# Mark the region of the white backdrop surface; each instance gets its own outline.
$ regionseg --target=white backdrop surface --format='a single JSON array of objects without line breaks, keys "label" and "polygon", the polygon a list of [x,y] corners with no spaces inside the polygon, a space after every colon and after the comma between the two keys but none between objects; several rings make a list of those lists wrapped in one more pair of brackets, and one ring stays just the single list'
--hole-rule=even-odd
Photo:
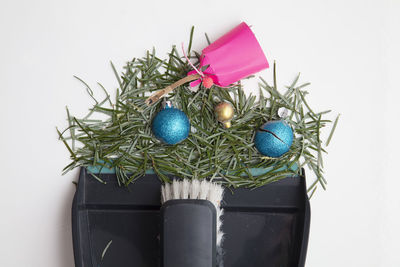
[{"label": "white backdrop surface", "polygon": [[[319,109],[332,109],[342,117],[326,158],[326,177],[329,183],[327,192],[318,191],[312,200],[312,219],[307,262],[308,267],[358,266],[363,267],[400,267],[400,256],[398,249],[400,218],[399,176],[396,164],[399,150],[399,54],[400,1],[339,0],[335,1],[140,1],[53,1],[49,0],[27,1],[1,0],[0,5],[0,163],[1,170],[0,217],[0,266],[73,267],[70,215],[71,204],[77,171],[61,176],[61,170],[68,162],[68,152],[57,138],[55,126],[66,127],[65,105],[69,107],[73,114],[80,116],[86,112],[91,102],[84,89],[72,76],[77,74],[95,88],[98,81],[113,92],[117,85],[109,64],[111,59],[120,71],[125,62],[135,56],[142,56],[146,49],[156,46],[159,55],[165,55],[172,45],[187,41],[191,25],[196,25],[194,46],[198,51],[205,45],[204,32],[213,40],[242,21],[251,24],[270,62],[277,61],[279,86],[288,85],[297,73],[301,71],[303,81],[311,81],[310,103]],[[272,72],[270,68],[260,74],[270,81]],[[257,89],[248,87],[247,92]]]}]

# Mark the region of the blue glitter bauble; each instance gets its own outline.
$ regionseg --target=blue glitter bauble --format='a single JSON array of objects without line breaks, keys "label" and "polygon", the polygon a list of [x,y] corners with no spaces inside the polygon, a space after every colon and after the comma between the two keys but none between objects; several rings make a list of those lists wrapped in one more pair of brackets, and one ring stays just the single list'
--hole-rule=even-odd
[{"label": "blue glitter bauble", "polygon": [[152,124],[152,130],[156,138],[166,143],[171,145],[176,144],[184,140],[188,137],[190,129],[190,123],[188,118],[184,112],[178,109],[171,107],[165,106],[154,118]]},{"label": "blue glitter bauble", "polygon": [[261,126],[260,130],[258,130],[255,136],[254,142],[257,149],[261,154],[266,156],[275,158],[279,157],[288,152],[292,144],[293,140],[293,130],[286,122],[282,120],[272,121],[268,122]]}]

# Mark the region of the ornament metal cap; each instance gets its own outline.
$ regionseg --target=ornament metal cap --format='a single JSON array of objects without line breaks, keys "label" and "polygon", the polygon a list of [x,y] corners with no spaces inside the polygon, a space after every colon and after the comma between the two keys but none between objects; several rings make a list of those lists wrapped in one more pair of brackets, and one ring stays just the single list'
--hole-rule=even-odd
[{"label": "ornament metal cap", "polygon": [[167,98],[164,98],[162,103],[162,107],[165,108],[169,108],[173,107],[172,102],[168,100],[165,99]]},{"label": "ornament metal cap", "polygon": [[284,119],[288,117],[288,109],[284,107],[280,107],[278,110],[278,112],[277,112],[279,117],[282,119]]},{"label": "ornament metal cap", "polygon": [[224,128],[230,128],[232,124],[231,125],[231,121],[228,121],[223,123]]}]

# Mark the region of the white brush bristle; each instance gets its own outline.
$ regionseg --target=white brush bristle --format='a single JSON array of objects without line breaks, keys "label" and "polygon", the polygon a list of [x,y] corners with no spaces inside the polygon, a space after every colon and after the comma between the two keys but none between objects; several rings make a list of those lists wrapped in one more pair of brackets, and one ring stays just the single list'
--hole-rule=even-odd
[{"label": "white brush bristle", "polygon": [[210,185],[211,183],[206,180],[202,180],[204,181],[201,181],[200,186],[199,199],[208,199],[208,197],[210,189]]},{"label": "white brush bristle", "polygon": [[180,182],[178,180],[174,180],[172,184],[172,190],[171,188],[172,198],[175,199],[180,199],[181,197],[180,198],[181,187]]},{"label": "white brush bristle", "polygon": [[217,245],[220,246],[223,239],[223,233],[221,229],[222,225],[222,221],[221,216],[223,215],[223,211],[220,206],[223,198],[224,189],[221,185],[204,180],[200,181],[196,179],[192,180],[185,179],[181,181],[175,180],[171,184],[167,183],[162,186],[161,191],[161,202],[163,203],[169,200],[176,199],[201,199],[208,200],[215,206],[216,210],[217,224],[216,222],[217,241]]},{"label": "white brush bristle", "polygon": [[190,183],[190,194],[189,198],[192,199],[198,199],[198,198],[200,191],[200,182],[197,180],[192,180]]},{"label": "white brush bristle", "polygon": [[187,199],[189,198],[190,184],[188,180],[186,179],[185,178],[182,182],[182,191],[181,198],[183,199]]}]

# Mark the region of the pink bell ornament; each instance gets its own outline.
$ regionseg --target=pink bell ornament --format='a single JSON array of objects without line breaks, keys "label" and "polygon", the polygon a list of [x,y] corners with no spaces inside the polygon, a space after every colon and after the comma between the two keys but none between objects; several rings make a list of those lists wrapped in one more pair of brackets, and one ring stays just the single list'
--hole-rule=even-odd
[{"label": "pink bell ornament", "polygon": [[[149,97],[145,102],[149,105],[155,102],[163,96],[179,86],[189,82],[192,87],[198,85],[203,81],[204,87],[209,88],[214,84],[221,87],[226,87],[240,80],[269,67],[268,62],[254,34],[246,23],[243,22],[201,51],[200,66],[189,72],[187,76],[163,89],[156,92]],[[198,70],[205,66],[209,66],[203,71]]]}]

